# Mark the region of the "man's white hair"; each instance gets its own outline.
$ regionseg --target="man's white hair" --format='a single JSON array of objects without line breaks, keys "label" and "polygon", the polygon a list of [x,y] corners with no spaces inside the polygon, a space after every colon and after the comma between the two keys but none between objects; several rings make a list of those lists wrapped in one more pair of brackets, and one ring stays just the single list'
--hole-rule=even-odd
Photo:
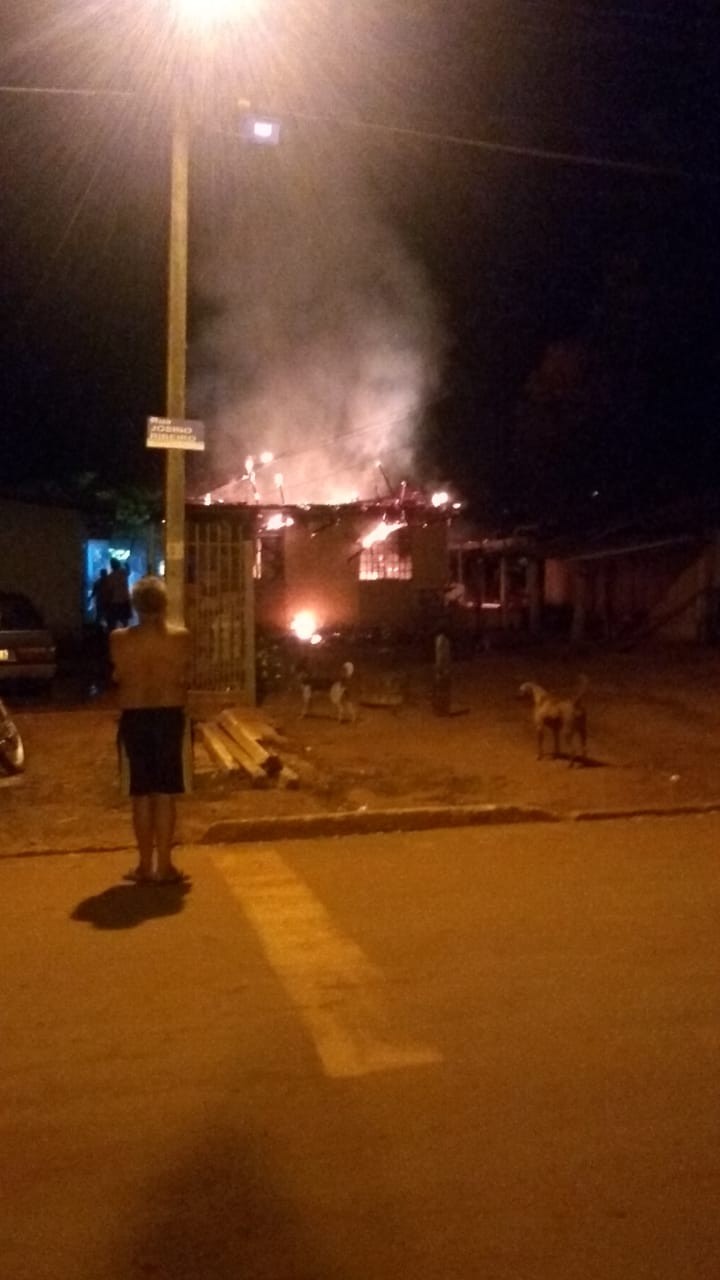
[{"label": "man's white hair", "polygon": [[167,592],[165,584],[161,578],[153,575],[147,575],[138,580],[132,590],[132,603],[139,616],[162,616],[167,610]]}]

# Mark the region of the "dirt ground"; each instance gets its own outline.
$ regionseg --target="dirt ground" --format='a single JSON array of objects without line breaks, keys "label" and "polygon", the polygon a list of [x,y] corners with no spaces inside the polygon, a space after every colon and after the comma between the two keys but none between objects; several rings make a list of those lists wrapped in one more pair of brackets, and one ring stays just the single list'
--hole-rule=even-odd
[{"label": "dirt ground", "polygon": [[[395,665],[405,682],[406,700],[398,711],[361,705],[357,724],[336,724],[327,705],[318,704],[311,718],[298,720],[299,699],[292,689],[270,694],[261,712],[289,739],[282,758],[301,775],[299,790],[254,790],[246,783],[224,780],[198,756],[197,790],[182,801],[179,840],[196,842],[219,820],[430,805],[489,803],[540,805],[559,811],[637,808],[720,801],[720,656],[711,651],[639,651],[628,655],[560,656],[539,649],[483,655],[455,665],[452,716],[436,717],[430,704],[431,670],[427,664]],[[118,789],[114,736],[116,715],[110,696],[68,700],[60,692],[52,704],[16,700],[11,705],[26,745],[27,770],[21,778],[0,781],[0,853],[130,846],[132,842],[129,808]],[[589,756],[585,767],[570,768],[563,760],[537,760],[529,706],[516,695],[521,682],[530,678],[561,692],[571,690],[581,670],[588,675]],[[357,664],[360,703],[380,686],[371,656]]]}]

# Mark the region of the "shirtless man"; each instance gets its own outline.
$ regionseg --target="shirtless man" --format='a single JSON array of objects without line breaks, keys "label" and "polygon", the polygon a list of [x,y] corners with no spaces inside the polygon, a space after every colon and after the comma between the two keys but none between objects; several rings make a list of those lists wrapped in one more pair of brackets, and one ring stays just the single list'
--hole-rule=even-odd
[{"label": "shirtless man", "polygon": [[139,625],[111,632],[110,649],[121,712],[119,738],[129,763],[133,822],[139,857],[138,866],[128,877],[140,883],[176,883],[184,877],[170,860],[176,815],[175,796],[185,790],[183,771],[183,744],[190,661],[190,638],[186,628],[172,627],[167,623],[167,596],[163,581],[150,575],[138,580],[131,594]]}]

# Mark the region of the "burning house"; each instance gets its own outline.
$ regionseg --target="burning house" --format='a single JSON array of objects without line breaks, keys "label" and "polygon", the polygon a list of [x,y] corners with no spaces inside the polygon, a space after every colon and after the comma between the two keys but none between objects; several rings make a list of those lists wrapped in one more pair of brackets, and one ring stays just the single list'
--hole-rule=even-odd
[{"label": "burning house", "polygon": [[189,506],[187,514],[187,618],[195,636],[197,685],[208,688],[241,688],[252,698],[252,656],[255,630],[294,634],[309,641],[314,634],[327,630],[365,630],[380,626],[399,632],[434,627],[443,610],[449,570],[449,532],[455,509],[447,494],[429,496],[403,491],[397,496],[336,504],[285,505],[226,501],[221,491]]}]

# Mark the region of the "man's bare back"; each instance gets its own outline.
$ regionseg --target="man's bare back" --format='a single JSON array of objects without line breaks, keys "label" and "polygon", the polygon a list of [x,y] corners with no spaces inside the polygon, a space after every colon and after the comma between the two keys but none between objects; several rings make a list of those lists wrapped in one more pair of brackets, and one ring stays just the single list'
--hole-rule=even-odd
[{"label": "man's bare back", "polygon": [[118,692],[119,706],[123,709],[162,707],[185,707],[190,675],[190,637],[186,628],[172,627],[164,619],[140,620],[137,626],[112,632],[110,636],[110,650]]}]

